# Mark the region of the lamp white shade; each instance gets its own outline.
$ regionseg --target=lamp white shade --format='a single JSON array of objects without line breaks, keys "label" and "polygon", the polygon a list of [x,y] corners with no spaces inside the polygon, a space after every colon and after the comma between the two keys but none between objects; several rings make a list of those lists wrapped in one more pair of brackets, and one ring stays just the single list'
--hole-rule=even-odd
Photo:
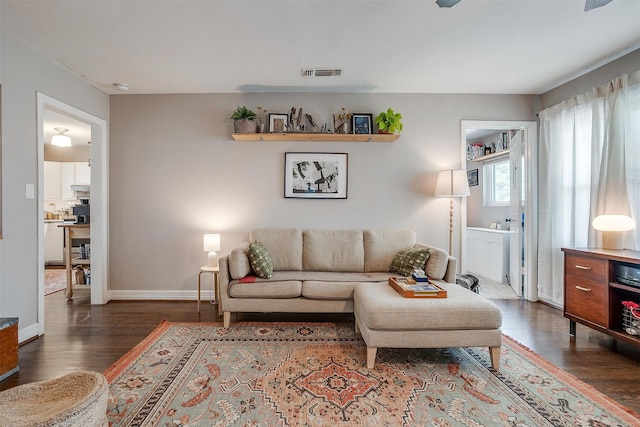
[{"label": "lamp white shade", "polygon": [[469,196],[470,193],[466,171],[462,170],[445,170],[439,172],[436,181],[435,196],[442,197],[458,197]]},{"label": "lamp white shade", "polygon": [[203,250],[208,253],[208,267],[217,267],[218,264],[216,251],[220,251],[220,234],[204,234],[203,237]]},{"label": "lamp white shade", "polygon": [[597,230],[602,232],[604,249],[623,249],[624,233],[634,228],[635,226],[633,219],[625,215],[599,215],[592,222],[592,226]]}]

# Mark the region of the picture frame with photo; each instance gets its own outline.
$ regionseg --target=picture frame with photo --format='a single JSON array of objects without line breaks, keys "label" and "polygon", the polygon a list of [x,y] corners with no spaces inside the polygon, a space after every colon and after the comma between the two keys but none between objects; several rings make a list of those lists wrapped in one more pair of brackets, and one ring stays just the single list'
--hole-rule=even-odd
[{"label": "picture frame with photo", "polygon": [[473,186],[477,186],[479,184],[478,177],[478,169],[474,169],[467,172],[468,182],[469,187]]},{"label": "picture frame with photo", "polygon": [[289,114],[285,113],[269,113],[268,119],[269,127],[268,129],[269,133],[282,133],[287,132],[287,128],[289,120]]},{"label": "picture frame with photo", "polygon": [[372,114],[366,113],[353,113],[351,120],[351,128],[354,134],[371,134],[372,132],[373,117]]},{"label": "picture frame with photo", "polygon": [[293,152],[285,152],[284,183],[284,198],[320,199],[347,199],[348,169],[348,153]]}]

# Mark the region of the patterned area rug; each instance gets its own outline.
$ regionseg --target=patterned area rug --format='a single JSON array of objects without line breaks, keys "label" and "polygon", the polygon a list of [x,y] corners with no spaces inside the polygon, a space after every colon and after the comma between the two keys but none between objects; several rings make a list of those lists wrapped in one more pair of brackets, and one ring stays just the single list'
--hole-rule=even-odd
[{"label": "patterned area rug", "polygon": [[[66,269],[45,269],[44,274],[45,296],[62,290],[66,288],[67,284],[66,273]],[[72,274],[72,280],[74,280]]]},{"label": "patterned area rug", "polygon": [[426,349],[379,349],[375,369],[367,370],[365,344],[350,324],[316,323],[238,323],[225,330],[218,324],[195,324],[163,322],[153,333],[104,373],[110,382],[108,417],[111,426],[355,426],[627,426],[640,424],[638,416],[533,353],[508,337],[504,338],[499,371],[491,370],[487,349],[476,348]]}]

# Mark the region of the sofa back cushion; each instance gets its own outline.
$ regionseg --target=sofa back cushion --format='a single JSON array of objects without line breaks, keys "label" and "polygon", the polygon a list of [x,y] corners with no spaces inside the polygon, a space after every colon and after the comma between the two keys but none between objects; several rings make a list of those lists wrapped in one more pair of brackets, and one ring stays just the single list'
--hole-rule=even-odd
[{"label": "sofa back cushion", "polygon": [[414,246],[417,248],[426,248],[430,250],[430,254],[424,269],[427,276],[434,279],[441,280],[444,278],[447,271],[449,254],[446,251],[440,248],[429,246],[419,243]]},{"label": "sofa back cushion", "polygon": [[364,272],[364,252],[363,233],[359,230],[306,230],[303,234],[303,244],[304,248],[303,257],[303,269],[307,271]]},{"label": "sofa back cushion", "polygon": [[299,229],[257,229],[250,232],[250,241],[253,242],[259,241],[267,248],[275,271],[296,270],[302,270],[302,258],[303,246],[302,231]]},{"label": "sofa back cushion", "polygon": [[398,251],[405,248],[412,247],[416,244],[418,238],[414,230],[366,230],[363,232],[364,246],[364,264],[365,272],[385,272],[389,271],[391,263]]}]

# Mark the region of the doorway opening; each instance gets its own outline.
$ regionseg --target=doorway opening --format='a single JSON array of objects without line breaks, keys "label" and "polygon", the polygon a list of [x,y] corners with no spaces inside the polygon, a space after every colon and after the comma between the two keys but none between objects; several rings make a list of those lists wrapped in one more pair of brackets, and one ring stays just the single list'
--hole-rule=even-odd
[{"label": "doorway opening", "polygon": [[[91,221],[89,238],[91,254],[91,279],[90,296],[91,304],[103,304],[108,302],[107,279],[108,266],[107,211],[108,200],[107,185],[108,179],[107,156],[107,125],[106,121],[41,93],[37,93],[38,159],[38,248],[38,335],[44,334],[45,316],[45,286],[44,282],[45,268],[45,251],[50,250],[45,239],[45,231],[57,230],[59,224],[51,222],[44,224],[48,214],[56,219],[73,218],[73,212],[69,203],[77,202],[77,192],[71,190],[70,182],[63,183],[60,175],[59,199],[51,198],[57,195],[45,194],[45,135],[49,138],[52,132],[52,123],[59,123],[55,127],[66,129],[73,128],[75,132],[82,133],[81,138],[86,139],[86,147],[74,150],[75,154],[61,154],[48,148],[47,158],[53,160],[65,160],[61,164],[66,168],[78,166],[78,173],[65,176],[77,177],[90,183]],[[55,255],[56,261],[66,255],[66,249],[64,255]],[[56,250],[60,250],[59,245],[64,244],[56,241]],[[58,156],[77,156],[63,159]],[[67,193],[66,197],[62,196],[62,191]],[[79,160],[71,162],[67,160]]]},{"label": "doorway opening", "polygon": [[461,271],[486,277],[493,281],[511,286],[516,295],[531,301],[537,301],[537,251],[535,239],[537,222],[537,195],[536,191],[537,161],[537,124],[533,121],[463,121],[461,127],[462,166],[468,173],[471,195],[462,201],[461,236]]}]

